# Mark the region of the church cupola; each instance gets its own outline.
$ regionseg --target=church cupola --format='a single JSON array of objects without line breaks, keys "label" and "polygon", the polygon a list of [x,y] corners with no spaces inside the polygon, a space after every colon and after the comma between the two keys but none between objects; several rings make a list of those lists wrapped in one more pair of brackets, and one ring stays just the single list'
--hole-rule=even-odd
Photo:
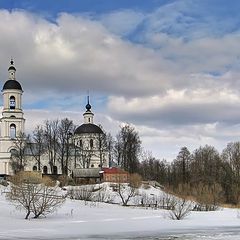
[{"label": "church cupola", "polygon": [[88,99],[86,107],[86,112],[83,114],[84,118],[84,123],[87,124],[93,124],[93,117],[94,115],[91,111],[91,106],[89,102],[89,97],[88,95]]},{"label": "church cupola", "polygon": [[3,87],[2,91],[7,90],[18,90],[22,91],[22,89],[21,85],[16,79],[16,68],[14,67],[14,63],[12,59],[10,62],[10,64],[11,64],[9,68],[8,69],[9,74],[9,78],[5,83]]}]

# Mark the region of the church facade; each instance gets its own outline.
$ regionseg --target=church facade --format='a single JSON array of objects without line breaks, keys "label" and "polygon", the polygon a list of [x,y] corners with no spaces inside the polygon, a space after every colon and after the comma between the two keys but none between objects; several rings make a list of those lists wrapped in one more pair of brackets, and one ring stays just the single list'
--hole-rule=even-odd
[{"label": "church facade", "polygon": [[[0,176],[12,175],[15,173],[11,163],[13,154],[16,149],[14,149],[16,140],[20,134],[25,132],[25,124],[24,113],[22,107],[22,100],[23,90],[21,84],[16,79],[16,69],[12,60],[8,69],[9,76],[8,79],[4,84],[2,90],[3,104],[2,117],[0,121]],[[107,150],[103,148],[104,134],[102,128],[94,124],[94,117],[88,97],[88,101],[86,106],[86,110],[83,116],[84,123],[77,127],[69,140],[71,143],[71,149],[68,158],[69,161],[67,173],[70,174],[76,169],[89,168],[101,170],[104,167],[109,167],[108,155]],[[62,174],[60,161],[56,161],[55,165],[50,166],[48,153],[47,152],[41,156],[41,167],[40,171],[44,174]],[[25,165],[23,170],[30,171],[34,171],[38,170],[37,163],[32,155],[28,153],[26,165]],[[54,170],[54,172],[52,171],[52,166]]]}]

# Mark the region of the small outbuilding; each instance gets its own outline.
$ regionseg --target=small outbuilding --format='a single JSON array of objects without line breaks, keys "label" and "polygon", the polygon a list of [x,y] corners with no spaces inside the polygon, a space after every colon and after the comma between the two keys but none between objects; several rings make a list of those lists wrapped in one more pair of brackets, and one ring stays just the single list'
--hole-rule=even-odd
[{"label": "small outbuilding", "polygon": [[129,173],[126,171],[120,168],[114,167],[110,167],[112,168],[102,168],[103,174],[103,181],[108,182],[126,183],[128,183],[130,178]]},{"label": "small outbuilding", "polygon": [[80,184],[93,184],[101,182],[101,169],[99,168],[77,168],[72,171],[72,176],[75,182],[75,183]]}]

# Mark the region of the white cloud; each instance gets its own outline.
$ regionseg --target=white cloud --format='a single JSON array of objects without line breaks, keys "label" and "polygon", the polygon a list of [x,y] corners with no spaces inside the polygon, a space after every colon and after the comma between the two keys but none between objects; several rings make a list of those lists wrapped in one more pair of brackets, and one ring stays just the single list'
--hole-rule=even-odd
[{"label": "white cloud", "polygon": [[221,122],[238,122],[240,118],[240,114],[238,114],[238,107],[240,103],[240,98],[237,92],[227,89],[221,88],[223,89],[198,89],[190,90],[192,89],[176,90],[172,89],[167,91],[165,95],[157,95],[150,97],[127,98],[114,96],[110,97],[108,107],[113,116],[123,119],[127,119],[136,123],[147,122],[151,125],[155,126],[172,125],[186,125],[200,123],[210,123],[218,121]]},{"label": "white cloud", "polygon": [[[166,70],[168,64],[150,49],[135,45],[124,41],[112,34],[99,23],[80,16],[74,16],[67,14],[63,14],[58,17],[56,25],[38,17],[34,17],[24,12],[17,12],[11,13],[4,11],[0,11],[0,18],[1,22],[0,29],[2,38],[0,40],[0,47],[8,50],[2,52],[0,60],[2,71],[6,69],[6,60],[9,59],[10,51],[16,60],[17,68],[19,71],[18,77],[26,90],[32,89],[36,87],[40,90],[50,90],[63,93],[62,92],[67,90],[72,91],[91,89],[102,92],[106,92],[110,91],[116,94],[149,94],[153,91],[160,91],[168,85],[168,78],[172,76]],[[11,36],[9,33],[9,29],[4,26],[11,25]],[[22,27],[18,26],[20,21]],[[22,29],[19,35],[19,29]]]}]

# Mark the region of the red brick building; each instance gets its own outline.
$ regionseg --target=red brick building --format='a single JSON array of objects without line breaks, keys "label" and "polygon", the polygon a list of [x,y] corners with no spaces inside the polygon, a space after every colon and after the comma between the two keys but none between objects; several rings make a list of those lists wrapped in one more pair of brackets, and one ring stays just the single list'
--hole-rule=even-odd
[{"label": "red brick building", "polygon": [[103,168],[103,181],[108,182],[118,182],[125,183],[129,182],[129,174],[128,172],[123,170],[119,168],[113,167],[109,168]]}]

